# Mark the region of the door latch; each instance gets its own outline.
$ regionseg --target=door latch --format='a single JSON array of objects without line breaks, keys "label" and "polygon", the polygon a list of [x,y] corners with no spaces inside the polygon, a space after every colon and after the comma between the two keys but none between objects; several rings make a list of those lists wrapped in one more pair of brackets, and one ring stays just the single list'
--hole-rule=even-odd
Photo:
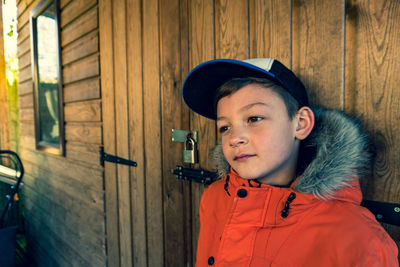
[{"label": "door latch", "polygon": [[172,173],[176,175],[177,179],[179,179],[191,181],[204,184],[206,185],[210,184],[216,180],[218,179],[218,173],[214,172],[212,172],[200,169],[185,168],[181,166],[178,165]]}]

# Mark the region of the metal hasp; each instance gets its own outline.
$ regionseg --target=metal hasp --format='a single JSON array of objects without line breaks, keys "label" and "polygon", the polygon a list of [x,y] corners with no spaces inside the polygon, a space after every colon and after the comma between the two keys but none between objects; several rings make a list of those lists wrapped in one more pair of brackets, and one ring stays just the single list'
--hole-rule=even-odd
[{"label": "metal hasp", "polygon": [[218,176],[217,172],[212,172],[200,169],[196,169],[186,168],[183,167],[178,165],[174,171],[173,169],[173,174],[175,174],[178,180],[179,179],[186,180],[195,182],[207,185],[210,184],[216,180],[217,180]]},{"label": "metal hasp", "polygon": [[363,200],[361,204],[363,206],[367,208],[375,215],[377,220],[380,222],[400,226],[400,204],[383,202],[368,200]]},{"label": "metal hasp", "polygon": [[108,154],[104,152],[104,147],[100,147],[99,149],[100,155],[100,163],[103,168],[104,166],[104,161],[120,164],[127,165],[135,167],[137,167],[137,162],[128,160],[120,157]]},{"label": "metal hasp", "polygon": [[198,132],[196,131],[192,131],[176,129],[172,129],[172,141],[176,142],[180,142],[184,143],[187,141],[188,137],[192,138],[197,145],[198,141]]}]

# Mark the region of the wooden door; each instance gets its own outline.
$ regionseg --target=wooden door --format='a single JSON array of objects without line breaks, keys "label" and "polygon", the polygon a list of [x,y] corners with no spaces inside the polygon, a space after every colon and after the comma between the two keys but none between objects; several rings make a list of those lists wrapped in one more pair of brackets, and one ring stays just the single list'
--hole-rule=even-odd
[{"label": "wooden door", "polygon": [[[396,71],[399,67],[400,2],[389,0],[362,0],[320,1],[296,0],[119,0],[111,1],[99,0],[101,74],[104,148],[107,153],[137,161],[138,167],[129,167],[106,162],[105,171],[107,246],[109,266],[193,266],[199,227],[198,207],[205,186],[176,179],[170,171],[182,163],[182,144],[171,142],[171,132],[173,128],[199,131],[199,164],[190,167],[210,169],[208,154],[217,139],[215,124],[189,111],[183,103],[181,96],[181,86],[189,70],[201,62],[215,58],[275,57],[290,67],[301,77],[308,89],[312,103],[342,110],[361,117],[377,144],[378,154],[369,182],[364,185],[366,198],[390,202],[400,203],[399,164],[400,156],[396,147],[400,145],[400,141],[396,133],[399,126],[399,76]],[[394,239],[399,242],[400,228],[385,226]]]}]

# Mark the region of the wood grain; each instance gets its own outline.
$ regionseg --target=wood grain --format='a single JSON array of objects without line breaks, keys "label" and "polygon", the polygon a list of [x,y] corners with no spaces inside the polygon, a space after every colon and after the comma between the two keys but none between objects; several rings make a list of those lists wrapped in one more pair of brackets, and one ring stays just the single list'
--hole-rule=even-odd
[{"label": "wood grain", "polygon": [[28,81],[21,83],[20,81],[18,84],[18,94],[21,98],[24,95],[29,94],[33,94],[33,86],[32,81]]},{"label": "wood grain", "polygon": [[[102,72],[101,83],[102,106],[103,112],[102,116],[103,120],[103,139],[105,152],[115,155],[116,150],[115,145],[115,118],[114,105],[115,101],[114,84],[113,46],[113,28],[112,5],[111,1],[103,0],[99,0],[99,29],[101,72]],[[104,170],[106,208],[106,225],[108,262],[109,266],[120,267],[120,255],[119,234],[118,199],[116,175],[116,165],[111,163],[106,162]]]},{"label": "wood grain", "polygon": [[94,31],[80,38],[66,46],[62,51],[62,64],[65,65],[84,57],[89,56],[97,52],[99,47],[98,32]]},{"label": "wood grain", "polygon": [[[144,138],[143,119],[144,115],[143,110],[143,85],[142,78],[143,74],[142,65],[142,53],[143,49],[142,44],[142,4],[140,0],[126,2],[127,16],[126,35],[127,49],[126,53],[127,63],[127,90],[125,98],[128,100],[128,113],[129,123],[128,127],[129,131],[128,135],[130,147],[129,152],[129,158],[139,163],[136,168],[130,167],[131,191],[132,232],[133,254],[133,266],[153,266],[148,264],[148,252],[154,248],[147,245],[147,235],[146,200],[145,171]],[[149,213],[154,212],[151,209]],[[147,222],[151,224],[154,222]]]},{"label": "wood grain", "polygon": [[[346,14],[347,27],[346,44],[346,60],[347,64],[346,73],[346,111],[361,117],[372,137],[376,150],[377,155],[373,168],[373,173],[369,178],[365,193],[365,198],[398,203],[400,202],[400,183],[398,178],[400,174],[399,160],[400,156],[399,149],[400,141],[398,134],[400,127],[400,93],[398,89],[400,78],[397,71],[400,66],[400,3],[396,1],[379,1],[375,3],[361,1],[349,1]],[[399,228],[396,236],[400,235]]]},{"label": "wood grain", "polygon": [[67,158],[72,160],[79,161],[93,165],[97,165],[97,167],[100,163],[99,156],[99,146],[97,145],[86,144],[82,143],[69,141],[66,145],[66,156]]},{"label": "wood grain", "polygon": [[[114,36],[113,40],[114,66],[118,66],[114,74],[115,101],[116,135],[116,155],[123,158],[129,158],[129,152],[130,148],[129,139],[129,132],[127,92],[127,62],[126,58],[127,54],[126,31],[126,4],[124,0],[113,1],[113,30]],[[132,232],[131,183],[128,166],[117,165],[118,181],[119,217],[120,244],[121,252],[121,266],[131,266],[134,258],[133,251]]]},{"label": "wood grain", "polygon": [[159,46],[160,38],[159,34],[160,28],[158,19],[159,9],[158,1],[154,0],[150,1],[143,1],[143,23],[142,25],[144,34],[142,42],[143,52],[143,82],[143,117],[144,143],[145,157],[144,161],[146,184],[146,208],[147,230],[147,239],[148,253],[148,266],[164,266],[164,224],[163,217],[163,174],[162,169],[161,140],[162,136],[161,129],[161,124],[160,73],[160,51]]},{"label": "wood grain", "polygon": [[100,124],[98,123],[67,123],[65,126],[65,139],[68,141],[76,141],[84,143],[93,144],[101,144],[102,142],[102,128]]},{"label": "wood grain", "polygon": [[[214,45],[215,41],[214,36],[214,1],[191,1],[189,9],[190,16],[190,20],[189,24],[190,28],[189,39],[191,49],[189,52],[190,61],[189,66],[192,68],[205,61],[214,59],[215,55]],[[214,122],[190,111],[190,125],[191,130],[196,130],[199,134],[199,141],[197,145],[198,150],[199,162],[196,167],[206,169],[211,169],[211,164],[209,160],[210,149],[216,144],[216,128]],[[192,216],[192,234],[193,260],[192,265],[195,265],[198,238],[200,226],[199,211],[201,197],[205,188],[202,184],[192,183],[191,188]]]},{"label": "wood grain", "polygon": [[250,35],[250,58],[273,58],[277,59],[288,67],[291,67],[291,4],[292,0],[272,0],[268,1],[256,0],[249,0],[249,13]]},{"label": "wood grain", "polygon": [[60,3],[61,9],[62,7],[60,25],[62,28],[66,25],[70,23],[74,20],[85,15],[84,13],[93,7],[97,4],[97,0],[75,0],[65,7]]},{"label": "wood grain", "polygon": [[93,100],[95,101],[82,102],[67,104],[65,105],[64,110],[64,118],[65,122],[100,122],[101,120],[101,102],[98,100]]},{"label": "wood grain", "polygon": [[187,129],[189,125],[182,112],[181,88],[182,82],[181,74],[180,33],[180,17],[179,0],[160,1],[160,11],[159,15],[160,31],[160,68],[161,78],[160,82],[161,86],[161,113],[162,119],[161,123],[163,163],[163,172],[164,186],[163,190],[164,214],[164,219],[165,265],[170,266],[174,265],[179,266],[187,266],[185,235],[186,234],[184,214],[184,198],[182,182],[177,181],[175,177],[171,172],[181,160],[182,148],[176,143],[172,143],[170,133],[173,128],[178,129]]},{"label": "wood grain", "polygon": [[66,84],[70,84],[68,83],[79,81],[87,78],[91,78],[99,75],[99,56],[97,53],[88,57],[75,62],[73,64],[65,66],[63,69],[63,82]]},{"label": "wood grain", "polygon": [[65,85],[63,89],[64,93],[64,103],[82,101],[101,98],[100,97],[101,93],[100,88],[100,82],[99,77],[95,77],[86,79],[66,85]]},{"label": "wood grain", "polygon": [[293,17],[293,24],[292,28],[293,32],[293,52],[293,69],[306,86],[311,104],[321,105],[325,107],[340,109],[344,109],[344,78],[344,1],[314,1],[294,0],[292,9]]},{"label": "wood grain", "polygon": [[217,0],[215,3],[215,40],[216,54],[217,58],[224,58],[245,59],[249,57],[249,37],[248,6],[248,2],[244,0],[237,1],[221,0]]},{"label": "wood grain", "polygon": [[91,9],[82,16],[77,19],[63,28],[61,32],[61,46],[64,47],[68,44],[82,36],[98,28],[98,11],[97,7],[94,7]]},{"label": "wood grain", "polygon": [[29,108],[25,109],[20,109],[19,112],[19,120],[22,122],[33,122],[34,120],[34,114],[33,109]]}]

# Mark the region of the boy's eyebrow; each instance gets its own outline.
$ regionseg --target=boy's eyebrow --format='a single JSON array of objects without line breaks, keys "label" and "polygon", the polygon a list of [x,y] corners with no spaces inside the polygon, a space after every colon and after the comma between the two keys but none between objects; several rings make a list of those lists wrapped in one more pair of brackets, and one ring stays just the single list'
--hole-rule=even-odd
[{"label": "boy's eyebrow", "polygon": [[[248,110],[249,109],[253,107],[254,106],[259,105],[268,106],[266,107],[271,106],[266,103],[262,102],[254,102],[256,103],[252,103],[245,106],[241,108],[240,107],[240,111]],[[222,120],[227,118],[225,117],[221,116],[223,117],[217,117],[216,121]]]},{"label": "boy's eyebrow", "polygon": [[245,106],[239,109],[242,111],[247,110],[253,107],[254,106],[259,105],[268,106],[266,107],[271,106],[266,103],[262,102],[254,102],[256,103],[252,103]]}]

